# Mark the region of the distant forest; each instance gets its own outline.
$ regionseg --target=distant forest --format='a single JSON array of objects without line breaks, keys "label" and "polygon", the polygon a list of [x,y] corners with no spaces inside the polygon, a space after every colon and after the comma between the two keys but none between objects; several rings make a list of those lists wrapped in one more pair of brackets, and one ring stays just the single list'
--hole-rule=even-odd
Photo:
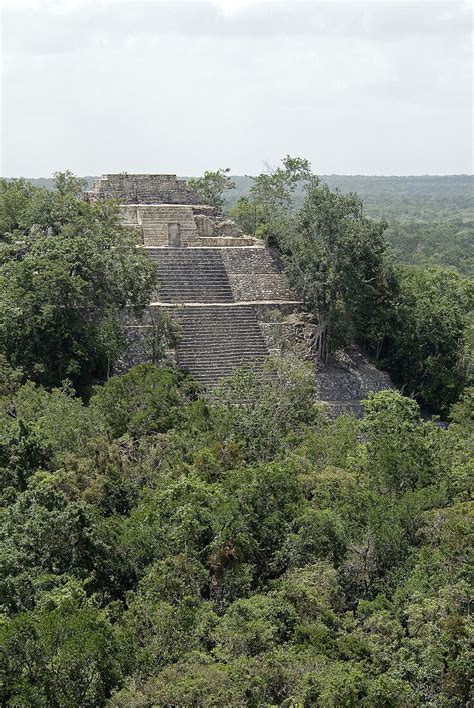
[{"label": "distant forest", "polygon": [[[474,175],[426,176],[403,176],[323,175],[322,177],[331,188],[339,188],[343,193],[356,192],[363,198],[369,216],[385,219],[389,225],[386,236],[393,249],[396,259],[403,263],[415,265],[439,265],[456,268],[459,272],[470,277],[474,276],[474,259],[472,246],[474,242]],[[231,176],[236,188],[226,193],[229,208],[249,192],[252,181],[251,176]],[[29,179],[32,184],[50,189],[54,186],[52,178]],[[295,192],[295,206],[301,206],[303,194],[301,190]],[[86,176],[87,183],[92,184],[96,177]]]}]

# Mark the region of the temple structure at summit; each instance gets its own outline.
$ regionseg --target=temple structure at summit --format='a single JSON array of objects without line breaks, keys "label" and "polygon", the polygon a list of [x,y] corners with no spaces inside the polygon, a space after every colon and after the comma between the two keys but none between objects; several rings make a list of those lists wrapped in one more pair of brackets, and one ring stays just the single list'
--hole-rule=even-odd
[{"label": "temple structure at summit", "polygon": [[124,224],[136,230],[139,243],[146,247],[165,247],[176,248],[213,246],[220,247],[228,245],[237,246],[253,245],[252,239],[245,238],[233,222],[225,219],[220,211],[214,207],[199,203],[198,196],[187,187],[184,180],[178,180],[175,175],[152,174],[154,175],[121,173],[104,175],[96,181],[91,191],[87,193],[89,200],[113,199],[121,205]]},{"label": "temple structure at summit", "polygon": [[[113,199],[119,203],[125,225],[136,232],[137,242],[157,264],[158,285],[144,322],[127,324],[130,344],[126,362],[127,366],[152,358],[147,348],[157,314],[166,310],[179,324],[179,336],[174,354],[178,364],[205,386],[213,386],[241,364],[261,361],[270,354],[277,354],[299,345],[304,357],[316,359],[321,334],[303,311],[302,304],[291,291],[278,254],[258,240],[246,235],[216,208],[199,202],[199,197],[174,175],[121,173],[102,175],[87,194],[89,200]],[[344,397],[343,406],[354,398],[354,381],[348,386],[346,377],[342,386],[338,383],[338,374],[320,367],[322,384],[325,389],[325,397],[339,403],[338,397]],[[387,384],[373,375],[371,389],[384,388]],[[331,380],[337,384],[333,391]]]}]

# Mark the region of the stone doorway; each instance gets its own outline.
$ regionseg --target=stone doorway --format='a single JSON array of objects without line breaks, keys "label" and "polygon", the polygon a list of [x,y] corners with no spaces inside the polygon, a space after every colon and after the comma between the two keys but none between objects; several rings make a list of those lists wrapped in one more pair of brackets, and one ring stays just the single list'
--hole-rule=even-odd
[{"label": "stone doorway", "polygon": [[181,247],[180,228],[180,223],[168,223],[168,245],[172,247]]}]

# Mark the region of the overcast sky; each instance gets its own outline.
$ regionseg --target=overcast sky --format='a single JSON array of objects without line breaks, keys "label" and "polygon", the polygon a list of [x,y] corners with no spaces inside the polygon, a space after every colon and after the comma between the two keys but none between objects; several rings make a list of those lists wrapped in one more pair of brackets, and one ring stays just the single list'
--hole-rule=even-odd
[{"label": "overcast sky", "polygon": [[1,169],[3,176],[50,176],[54,171],[68,169],[85,176],[109,172],[173,172],[186,176],[229,165],[233,174],[256,174],[265,161],[275,165],[285,154],[310,158],[315,172],[326,174],[443,174],[472,172],[472,91],[471,44],[472,18],[470,3],[403,0],[392,2],[353,2],[218,0],[189,2],[156,0],[2,0]]}]

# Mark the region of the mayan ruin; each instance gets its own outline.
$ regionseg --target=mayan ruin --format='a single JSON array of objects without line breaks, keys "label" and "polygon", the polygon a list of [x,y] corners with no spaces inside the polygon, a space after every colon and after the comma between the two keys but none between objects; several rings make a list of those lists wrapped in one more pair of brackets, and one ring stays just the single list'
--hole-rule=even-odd
[{"label": "mayan ruin", "polygon": [[261,362],[269,355],[279,355],[289,350],[316,362],[319,397],[338,410],[358,410],[359,400],[370,392],[391,386],[388,376],[374,368],[356,348],[346,350],[329,364],[320,361],[318,355],[322,333],[304,311],[302,304],[291,291],[279,255],[260,240],[246,235],[217,208],[199,203],[198,196],[173,174],[104,174],[86,195],[89,200],[113,199],[119,203],[124,225],[136,232],[137,242],[157,264],[158,287],[144,322],[138,323],[129,318],[126,324],[129,343],[124,369],[148,359],[150,355],[145,343],[158,313],[166,312],[178,323],[179,335],[173,357],[178,365],[206,387],[212,387],[241,365]]}]

